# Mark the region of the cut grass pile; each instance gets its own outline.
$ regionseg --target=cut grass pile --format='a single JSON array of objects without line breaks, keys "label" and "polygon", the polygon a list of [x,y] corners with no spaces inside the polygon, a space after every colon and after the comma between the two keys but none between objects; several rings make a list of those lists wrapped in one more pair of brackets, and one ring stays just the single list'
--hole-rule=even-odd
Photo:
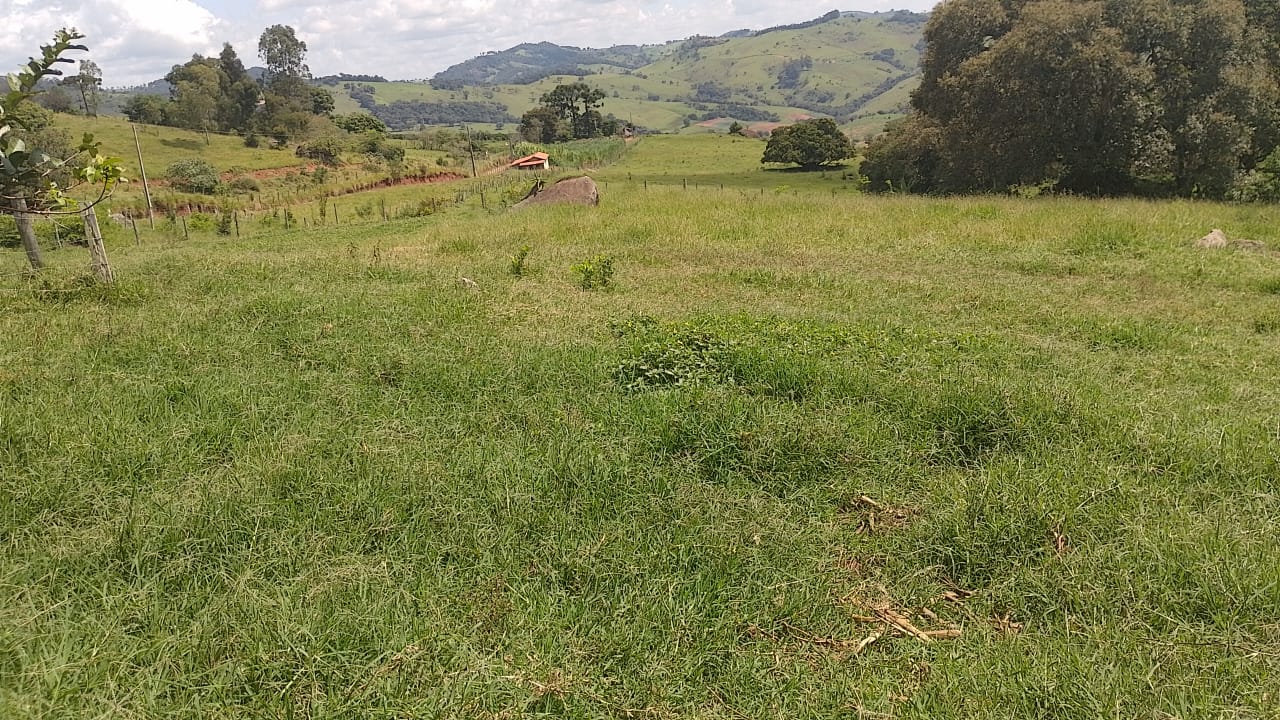
[{"label": "cut grass pile", "polygon": [[[48,250],[53,269],[42,280],[17,279],[21,253],[0,253],[0,717],[1046,717],[1274,717],[1280,690],[1276,407],[1280,406],[1280,262],[1274,254],[1193,249],[1190,242],[1213,226],[1280,247],[1276,208],[1184,203],[914,199],[654,189],[606,194],[600,208],[541,208],[503,215],[464,214],[243,238],[112,246],[117,287],[73,282],[83,249]],[[603,289],[579,290],[571,265],[611,257],[615,273]],[[511,256],[530,246],[516,277]]]}]

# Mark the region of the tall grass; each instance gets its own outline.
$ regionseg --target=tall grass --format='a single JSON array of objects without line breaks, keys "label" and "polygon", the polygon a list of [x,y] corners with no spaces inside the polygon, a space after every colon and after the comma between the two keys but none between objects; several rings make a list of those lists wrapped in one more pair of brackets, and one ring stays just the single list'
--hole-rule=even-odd
[{"label": "tall grass", "polygon": [[[0,717],[1273,717],[1280,688],[1275,409],[1280,400],[1273,254],[1193,249],[1190,241],[1212,226],[1278,246],[1276,208],[1181,203],[912,198],[657,189],[609,196],[599,208],[538,208],[508,215],[473,212],[242,238],[111,244],[118,288],[76,282],[82,249],[49,250],[52,270],[40,279],[17,278],[21,253],[0,253]],[[614,259],[608,291],[581,291],[571,266],[599,255]],[[892,628],[888,616],[941,636],[928,642]],[[510,256],[527,245],[531,264],[516,276]]]}]

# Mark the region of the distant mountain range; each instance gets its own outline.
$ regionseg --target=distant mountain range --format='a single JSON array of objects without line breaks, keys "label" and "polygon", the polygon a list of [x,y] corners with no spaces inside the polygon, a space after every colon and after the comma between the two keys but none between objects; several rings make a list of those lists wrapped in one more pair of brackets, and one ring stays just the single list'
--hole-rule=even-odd
[{"label": "distant mountain range", "polygon": [[[759,30],[736,30],[716,37],[698,36],[656,45],[625,45],[606,48],[582,48],[543,42],[521,44],[503,51],[485,53],[439,72],[427,82],[386,82],[379,76],[335,75],[315,80],[335,94],[339,112],[371,111],[397,130],[425,124],[467,122],[504,123],[514,121],[557,83],[582,80],[607,92],[603,111],[652,129],[670,131],[693,125],[726,125],[731,121],[769,125],[809,116],[830,116],[845,124],[879,127],[886,119],[904,111],[911,90],[917,85],[927,14],[899,11],[876,13],[834,11],[809,21]],[[158,80],[125,93],[169,94],[168,83]]]}]

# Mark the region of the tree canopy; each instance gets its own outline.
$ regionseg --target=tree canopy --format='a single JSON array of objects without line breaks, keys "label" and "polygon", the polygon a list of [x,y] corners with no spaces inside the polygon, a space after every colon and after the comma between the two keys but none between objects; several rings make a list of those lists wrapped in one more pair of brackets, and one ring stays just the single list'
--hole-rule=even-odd
[{"label": "tree canopy", "polygon": [[530,110],[521,119],[521,134],[527,141],[546,143],[574,139],[581,139],[615,135],[619,130],[619,123],[611,117],[605,117],[599,110],[606,95],[603,91],[582,82],[558,85],[540,98],[541,105]]},{"label": "tree canopy", "polygon": [[815,168],[851,157],[854,153],[853,145],[831,118],[821,118],[801,121],[790,126],[779,127],[773,131],[767,144],[761,163],[797,164],[806,168]]},{"label": "tree canopy", "polygon": [[1280,133],[1280,9],[1268,0],[952,0],[937,7],[927,26],[921,85],[912,98],[913,114],[871,145],[862,168],[874,189],[911,189],[928,192],[985,192],[1030,185],[1088,194],[1153,193],[1220,197],[1276,148]]}]

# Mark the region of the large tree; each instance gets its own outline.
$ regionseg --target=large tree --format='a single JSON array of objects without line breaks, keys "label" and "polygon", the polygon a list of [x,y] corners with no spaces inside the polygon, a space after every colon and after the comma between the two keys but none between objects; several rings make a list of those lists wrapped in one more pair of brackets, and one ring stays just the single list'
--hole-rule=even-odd
[{"label": "large tree", "polygon": [[306,43],[298,39],[293,28],[289,26],[277,24],[265,29],[260,37],[258,47],[260,59],[265,63],[264,83],[269,88],[280,82],[292,83],[310,77],[309,69],[305,62],[307,47]]},{"label": "large tree", "polygon": [[259,40],[259,56],[265,64],[265,71],[262,79],[264,102],[258,121],[260,130],[282,144],[304,132],[309,125],[311,116],[320,108],[319,98],[313,95],[306,81],[310,74],[305,61],[307,49],[306,43],[298,39],[292,27],[278,24],[265,29]]},{"label": "large tree", "polygon": [[228,130],[243,131],[248,129],[254,112],[261,96],[261,91],[257,84],[247,71],[232,46],[225,42],[218,59],[218,66],[220,73],[220,92],[218,116],[222,128]]},{"label": "large tree", "polygon": [[529,142],[547,144],[564,141],[572,138],[572,130],[568,121],[564,119],[560,113],[553,109],[545,106],[540,106],[529,110],[522,116],[519,131],[520,135]]},{"label": "large tree", "polygon": [[1000,191],[1013,185],[1032,184],[1097,195],[1138,191],[1222,196],[1239,173],[1266,158],[1280,139],[1280,92],[1275,3],[1255,0],[951,0],[939,6],[927,26],[921,85],[912,98],[913,117],[873,144],[862,167],[876,189],[911,187],[929,192]]},{"label": "large tree", "polygon": [[171,84],[173,104],[169,116],[178,126],[205,132],[217,128],[217,118],[221,85],[221,74],[216,60],[197,57],[185,65],[176,67],[165,78]]},{"label": "large tree", "polygon": [[831,118],[821,118],[801,121],[790,126],[779,127],[771,134],[761,161],[763,163],[797,164],[805,168],[812,169],[851,157],[855,153],[852,144]]},{"label": "large tree", "polygon": [[613,135],[618,132],[618,122],[612,118],[603,116],[599,110],[606,95],[603,91],[581,82],[557,85],[553,90],[541,96],[540,101],[541,105],[528,113],[522,119],[522,133],[525,137],[540,136],[543,142],[553,142],[548,137],[555,137],[557,141],[567,139],[581,139]]}]

